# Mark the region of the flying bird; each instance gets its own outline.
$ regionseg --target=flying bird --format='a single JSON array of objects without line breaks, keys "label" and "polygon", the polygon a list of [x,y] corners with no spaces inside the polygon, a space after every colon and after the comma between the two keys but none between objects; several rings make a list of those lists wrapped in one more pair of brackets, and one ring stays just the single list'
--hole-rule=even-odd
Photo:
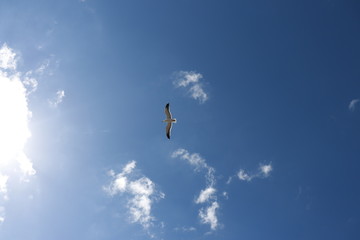
[{"label": "flying bird", "polygon": [[166,131],[166,135],[169,140],[170,138],[171,131],[172,125],[172,123],[176,123],[176,119],[171,117],[173,116],[171,115],[169,103],[167,103],[165,107],[165,109],[166,119],[162,121],[165,122],[167,122]]}]

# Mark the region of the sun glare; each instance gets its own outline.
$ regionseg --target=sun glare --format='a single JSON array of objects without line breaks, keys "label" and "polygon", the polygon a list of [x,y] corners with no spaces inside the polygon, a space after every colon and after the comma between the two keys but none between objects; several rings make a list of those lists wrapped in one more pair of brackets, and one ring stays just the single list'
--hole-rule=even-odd
[{"label": "sun glare", "polygon": [[21,175],[14,178],[20,177],[22,181],[29,181],[28,177],[36,173],[30,160],[24,152],[24,148],[27,141],[31,135],[28,125],[31,114],[28,108],[28,101],[27,96],[31,91],[27,90],[25,85],[33,85],[37,83],[35,79],[29,79],[25,74],[24,81],[22,81],[23,75],[16,71],[17,60],[15,52],[4,43],[0,50],[0,224],[5,221],[5,207],[1,204],[9,199],[8,192],[8,183],[12,178],[20,173]]},{"label": "sun glare", "polygon": [[0,144],[1,148],[0,155],[0,172],[5,170],[18,162],[20,164],[20,168],[23,173],[34,173],[32,169],[32,164],[27,158],[23,151],[26,141],[31,136],[28,126],[28,122],[30,114],[28,110],[26,95],[26,90],[18,74],[11,75],[9,76],[6,72],[0,71],[0,139]]}]

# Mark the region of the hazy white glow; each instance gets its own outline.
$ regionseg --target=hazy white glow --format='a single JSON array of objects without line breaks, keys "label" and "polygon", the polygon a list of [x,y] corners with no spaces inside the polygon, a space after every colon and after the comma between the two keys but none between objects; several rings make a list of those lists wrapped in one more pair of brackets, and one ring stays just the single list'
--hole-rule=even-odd
[{"label": "hazy white glow", "polygon": [[4,195],[3,199],[4,198],[6,201],[8,197],[7,196],[7,183],[9,176],[0,174],[0,193]]},{"label": "hazy white glow", "polygon": [[0,206],[0,224],[4,222],[5,220],[5,211],[4,207]]},{"label": "hazy white glow", "polygon": [[35,169],[33,168],[33,164],[27,156],[22,152],[18,157],[18,161],[21,172],[25,174],[25,176],[35,175],[36,173]]}]

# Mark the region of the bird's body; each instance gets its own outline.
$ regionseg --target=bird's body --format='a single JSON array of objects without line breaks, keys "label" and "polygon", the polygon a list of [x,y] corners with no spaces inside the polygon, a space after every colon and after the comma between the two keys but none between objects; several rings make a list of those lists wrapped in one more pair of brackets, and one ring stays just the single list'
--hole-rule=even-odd
[{"label": "bird's body", "polygon": [[163,122],[172,123],[172,122],[176,122],[176,119],[166,119],[164,120],[163,121]]},{"label": "bird's body", "polygon": [[174,118],[172,118],[172,116],[170,112],[170,108],[169,104],[170,103],[166,104],[165,109],[166,119],[162,121],[167,123],[166,130],[166,135],[169,140],[170,138],[171,131],[172,125],[172,123],[176,123],[176,119]]}]

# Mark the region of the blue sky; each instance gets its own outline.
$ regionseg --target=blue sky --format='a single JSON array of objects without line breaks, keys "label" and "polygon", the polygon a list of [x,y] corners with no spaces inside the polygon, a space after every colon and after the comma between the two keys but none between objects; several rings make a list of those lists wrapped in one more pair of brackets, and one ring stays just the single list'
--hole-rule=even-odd
[{"label": "blue sky", "polygon": [[[54,239],[165,239],[359,239],[360,215],[360,146],[360,3],[356,1],[325,0],[311,1],[260,0],[256,1],[208,1],[200,0],[162,1],[119,1],[81,0],[47,1],[43,0],[15,1],[0,1],[0,239]],[[173,128],[171,140],[165,137],[164,106],[168,102],[177,121]]]}]

